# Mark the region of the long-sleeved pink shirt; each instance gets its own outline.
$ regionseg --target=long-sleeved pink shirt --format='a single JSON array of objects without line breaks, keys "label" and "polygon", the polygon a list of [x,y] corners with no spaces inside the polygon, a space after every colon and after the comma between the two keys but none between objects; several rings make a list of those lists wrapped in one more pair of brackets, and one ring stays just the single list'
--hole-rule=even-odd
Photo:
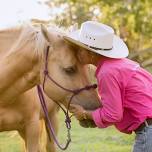
[{"label": "long-sleeved pink shirt", "polygon": [[115,125],[118,130],[125,133],[130,133],[138,127],[142,123],[143,123],[146,118],[152,118],[152,75],[145,70],[139,66],[139,64],[128,59],[124,58],[125,59],[106,59],[100,62],[97,68],[96,72],[96,76],[98,83],[99,94],[100,94],[103,107],[96,110],[92,112],[93,119],[99,128],[103,128],[107,127],[111,125]]}]

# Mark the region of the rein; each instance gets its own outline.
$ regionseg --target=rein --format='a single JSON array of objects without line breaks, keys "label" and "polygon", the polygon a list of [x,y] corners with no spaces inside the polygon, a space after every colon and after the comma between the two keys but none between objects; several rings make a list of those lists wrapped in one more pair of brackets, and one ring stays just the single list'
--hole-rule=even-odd
[{"label": "rein", "polygon": [[[54,140],[58,147],[62,150],[66,150],[68,148],[69,144],[71,141],[71,136],[70,132],[71,128],[71,117],[69,116],[69,112],[70,104],[72,100],[76,95],[85,90],[88,90],[97,88],[97,85],[95,84],[83,87],[83,88],[73,90],[71,89],[66,88],[57,83],[49,74],[48,69],[48,58],[49,50],[50,46],[48,46],[46,51],[45,62],[44,73],[44,77],[42,86],[42,90],[40,85],[37,85],[37,88],[40,101],[42,107],[46,120],[49,131],[49,134],[51,137],[51,133]],[[72,95],[68,103],[67,110],[65,110],[56,100],[55,102],[63,111],[65,115],[65,122],[67,130],[67,141],[65,145],[63,146],[60,145],[56,137],[55,132],[52,126],[49,118],[48,111],[45,100],[43,92],[45,88],[45,82],[47,78],[60,88],[64,90],[72,93]]]}]

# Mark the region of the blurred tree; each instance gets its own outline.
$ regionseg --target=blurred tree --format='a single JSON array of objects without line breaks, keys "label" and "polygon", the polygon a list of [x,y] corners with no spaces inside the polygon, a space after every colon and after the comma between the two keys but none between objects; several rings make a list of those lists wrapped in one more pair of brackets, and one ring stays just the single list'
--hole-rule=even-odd
[{"label": "blurred tree", "polygon": [[[46,3],[51,9],[52,10],[56,10],[56,14],[55,11],[51,11],[54,17],[53,22],[54,22],[58,25],[64,26],[66,27],[77,22],[79,25],[83,22],[87,20],[97,20],[113,27],[118,35],[120,35],[120,37],[124,39],[128,46],[131,51],[138,51],[142,50],[146,48],[152,48],[152,10],[151,12],[152,6],[152,0],[84,0],[86,1],[78,0],[47,0]],[[149,56],[149,52],[147,53],[142,54],[142,56],[138,56],[137,60],[140,61],[147,59]],[[150,56],[152,56],[151,52]]]}]

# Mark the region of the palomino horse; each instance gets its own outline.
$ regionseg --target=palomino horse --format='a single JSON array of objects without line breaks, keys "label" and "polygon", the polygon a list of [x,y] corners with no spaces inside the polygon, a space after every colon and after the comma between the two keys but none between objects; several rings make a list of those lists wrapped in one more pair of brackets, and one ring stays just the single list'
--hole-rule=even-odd
[{"label": "palomino horse", "polygon": [[[45,129],[44,121],[42,119],[44,118],[44,114],[41,108],[38,97],[36,88],[33,88],[20,95],[12,102],[1,102],[0,100],[0,131],[6,131],[17,130],[25,142],[27,147],[26,148],[29,152],[31,146],[27,144],[30,139],[41,138],[39,148],[41,152],[47,151],[48,152],[55,152],[55,147],[52,139],[50,140],[47,135],[46,146],[46,148],[44,142],[42,144],[42,138],[44,141],[44,136],[43,138],[41,137],[44,129]],[[0,58],[4,58],[3,57],[18,39],[21,32],[21,27],[19,28],[14,28],[2,30],[0,32]],[[57,114],[58,108],[56,104],[50,99],[48,97],[47,104],[49,115],[50,120],[55,131],[57,133],[58,124],[57,123]],[[35,115],[39,115],[39,120],[36,121],[39,121],[35,123],[39,124],[38,123],[41,125],[37,126],[38,134],[29,136],[31,135],[26,136],[25,133],[26,130],[29,130],[29,132],[33,132],[32,127],[30,131],[29,125],[30,127],[32,124],[31,120],[34,120]]]},{"label": "palomino horse", "polygon": [[[64,87],[72,90],[76,90],[85,86],[89,86],[89,82],[86,75],[86,68],[84,64],[82,64],[78,57],[77,48],[74,46],[72,46],[63,40],[62,35],[59,31],[51,28],[48,32],[44,27],[41,31],[31,26],[26,26],[21,28],[20,33],[14,45],[6,52],[8,53],[3,53],[3,56],[0,61],[0,84],[1,82],[0,91],[0,100],[2,105],[6,106],[10,105],[10,111],[12,106],[16,106],[16,101],[19,96],[27,91],[31,89],[35,86],[43,83],[44,75],[44,66],[46,50],[49,44],[48,65],[48,72],[51,77],[59,84]],[[39,112],[35,112],[30,109],[26,109],[30,111],[35,115],[31,117],[26,116],[29,121],[28,127],[25,127],[22,136],[26,141],[26,145],[28,152],[37,152],[40,150],[38,144],[39,124],[39,120],[38,122],[40,116]],[[50,98],[61,103],[66,107],[67,107],[69,99],[72,93],[62,89],[48,79],[46,77],[44,89],[46,95]],[[98,97],[96,91],[92,89],[88,91],[84,91],[78,94],[72,101],[72,103],[76,103],[82,105],[84,108],[92,110],[100,106]],[[92,124],[87,122],[83,123],[83,126]],[[16,113],[15,117],[20,117],[19,113]],[[11,121],[13,121],[14,117],[11,117]],[[28,100],[24,101],[28,103]],[[0,123],[1,126],[4,123]],[[22,120],[22,118],[19,119]]]}]

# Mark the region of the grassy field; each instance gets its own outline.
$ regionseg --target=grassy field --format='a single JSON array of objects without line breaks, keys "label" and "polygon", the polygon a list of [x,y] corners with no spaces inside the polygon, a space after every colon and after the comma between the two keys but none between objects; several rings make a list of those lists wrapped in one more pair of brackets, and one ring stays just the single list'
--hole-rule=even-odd
[{"label": "grassy field", "polygon": [[[71,132],[72,138],[72,142],[69,148],[64,152],[130,152],[131,150],[134,137],[134,135],[126,135],[118,132],[115,128],[111,127],[106,129],[90,129],[92,128],[85,129],[79,126],[77,122],[73,117],[72,119],[72,128]],[[4,133],[0,133],[0,152],[22,152],[23,144],[23,143],[17,133],[7,132],[2,132]],[[62,115],[60,113],[60,124],[59,139],[63,144],[65,140],[66,142],[66,130],[64,126],[64,120]],[[62,152],[59,149],[58,152]]]}]

